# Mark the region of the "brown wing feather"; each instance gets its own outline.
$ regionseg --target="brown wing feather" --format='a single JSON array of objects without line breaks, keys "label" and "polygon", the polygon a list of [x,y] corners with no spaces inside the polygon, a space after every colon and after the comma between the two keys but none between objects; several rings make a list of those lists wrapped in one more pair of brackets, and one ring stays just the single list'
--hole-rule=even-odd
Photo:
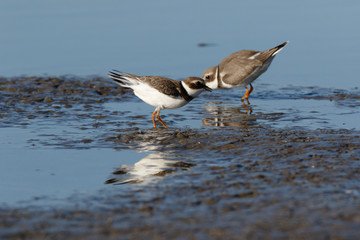
[{"label": "brown wing feather", "polygon": [[288,44],[288,42],[285,42],[273,48],[260,52],[260,54],[255,57],[257,59],[263,62],[264,62],[268,59],[276,55],[273,53],[275,53],[280,50]]},{"label": "brown wing feather", "polygon": [[140,76],[124,72],[123,72],[116,70],[113,69],[113,72],[116,72],[121,74],[132,78],[139,79],[140,77]]},{"label": "brown wing feather", "polygon": [[260,71],[258,71],[256,75],[252,75],[253,80],[266,71],[267,67],[268,67],[278,51],[279,51],[289,43],[285,42],[275,47],[264,51],[246,50],[242,50],[234,53],[230,55],[221,61],[219,65],[219,70],[222,74],[222,82],[233,85],[237,85],[247,78],[258,68],[264,64],[268,66]]},{"label": "brown wing feather", "polygon": [[228,84],[235,85],[239,84],[239,81],[246,79],[254,70],[262,65],[262,62],[256,59],[248,59],[252,56],[259,51],[243,50],[230,55],[219,64],[219,70],[222,74],[222,81]]},{"label": "brown wing feather", "polygon": [[142,81],[149,84],[150,85],[154,88],[161,92],[174,97],[178,97],[181,96],[181,95],[178,89],[180,88],[180,81],[178,81],[171,79],[163,77],[157,76],[142,76],[144,77],[139,77],[141,81]]},{"label": "brown wing feather", "polygon": [[225,64],[233,59],[247,59],[257,53],[259,53],[259,51],[253,50],[241,50],[236,52],[235,52],[223,59],[220,64]]},{"label": "brown wing feather", "polygon": [[181,96],[180,90],[180,81],[178,81],[171,79],[159,76],[140,76],[128,73],[122,72],[114,69],[112,73],[111,71],[109,77],[113,76],[119,78],[123,77],[125,76],[130,78],[137,79],[137,80],[148,84],[152,87],[156,89],[161,92],[174,97],[178,97]]}]

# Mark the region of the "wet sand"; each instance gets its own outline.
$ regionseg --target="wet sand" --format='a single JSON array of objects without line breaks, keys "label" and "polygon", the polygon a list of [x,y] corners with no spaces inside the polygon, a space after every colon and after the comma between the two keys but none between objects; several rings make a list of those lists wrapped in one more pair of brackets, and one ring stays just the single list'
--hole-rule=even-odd
[{"label": "wet sand", "polygon": [[[112,83],[101,78],[79,79],[75,77],[49,78],[27,77],[29,78],[0,79],[0,127],[24,126],[31,127],[34,121],[46,123],[66,121],[76,126],[77,131],[84,133],[63,135],[59,133],[28,140],[28,145],[37,148],[83,149],[90,148],[106,148],[123,149],[131,149],[152,152],[156,159],[169,160],[161,170],[151,174],[149,181],[135,177],[134,169],[118,168],[104,182],[105,188],[95,194],[72,196],[56,205],[52,204],[40,206],[31,201],[21,206],[0,205],[0,239],[99,239],[103,238],[114,239],[357,239],[360,234],[360,139],[358,129],[323,128],[313,129],[302,127],[272,127],[270,123],[285,119],[290,122],[295,119],[285,113],[273,113],[259,112],[248,104],[235,109],[216,109],[217,115],[195,111],[197,106],[186,108],[185,114],[193,114],[204,126],[195,128],[187,127],[149,128],[150,114],[128,111],[104,111],[103,103],[112,102],[124,103],[138,101],[130,91],[117,87]],[[314,90],[314,94],[291,95],[300,98],[335,101],[338,105],[356,109],[359,105],[360,95],[343,91],[330,94]],[[181,123],[182,116],[166,113],[164,120],[169,126]],[[201,101],[227,101],[226,97],[219,100],[217,95],[203,95]],[[300,93],[295,89],[284,89],[291,91]],[[128,116],[124,119],[119,119],[121,115]],[[85,123],[76,125],[79,120]]]}]

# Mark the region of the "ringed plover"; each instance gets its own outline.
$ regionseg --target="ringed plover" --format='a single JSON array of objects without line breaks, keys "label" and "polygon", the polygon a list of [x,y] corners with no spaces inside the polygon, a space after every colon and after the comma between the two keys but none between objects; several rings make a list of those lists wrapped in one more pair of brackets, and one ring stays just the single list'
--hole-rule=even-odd
[{"label": "ringed plover", "polygon": [[114,70],[107,75],[118,84],[123,87],[133,89],[135,95],[148,104],[156,107],[152,115],[153,126],[156,127],[155,120],[155,115],[161,124],[167,129],[167,126],[161,119],[159,114],[161,109],[173,109],[181,107],[185,105],[205,90],[208,91],[212,91],[212,89],[206,86],[204,79],[197,77],[188,77],[182,81],[178,81],[160,76],[139,76]]},{"label": "ringed plover", "polygon": [[[253,90],[253,87],[251,83],[267,70],[276,54],[284,48],[289,42],[289,40],[273,48],[264,51],[248,50],[241,50],[230,55],[225,58],[216,66],[209,68],[203,72],[202,77],[205,81],[207,86],[213,89],[221,88],[226,89],[241,87],[245,87],[246,88],[246,92],[242,98],[241,101],[247,100]],[[250,91],[246,86],[250,84]]]}]

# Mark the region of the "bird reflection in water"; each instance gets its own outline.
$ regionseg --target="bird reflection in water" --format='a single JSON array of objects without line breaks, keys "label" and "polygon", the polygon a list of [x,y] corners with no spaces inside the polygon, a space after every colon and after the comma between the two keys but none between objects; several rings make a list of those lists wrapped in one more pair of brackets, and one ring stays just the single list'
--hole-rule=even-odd
[{"label": "bird reflection in water", "polygon": [[206,106],[205,109],[210,115],[209,117],[205,117],[202,119],[202,123],[204,126],[227,127],[231,127],[246,128],[255,124],[256,124],[256,118],[252,114],[252,105],[243,104],[239,106],[225,106],[220,103],[211,103]]},{"label": "bird reflection in water", "polygon": [[144,183],[148,183],[156,179],[156,177],[162,177],[173,172],[181,170],[187,170],[196,165],[194,164],[181,161],[177,160],[171,160],[171,158],[166,158],[166,154],[160,152],[156,152],[147,155],[143,158],[134,164],[134,166],[124,165],[120,167],[113,172],[114,177],[107,180],[104,184],[123,184]]}]

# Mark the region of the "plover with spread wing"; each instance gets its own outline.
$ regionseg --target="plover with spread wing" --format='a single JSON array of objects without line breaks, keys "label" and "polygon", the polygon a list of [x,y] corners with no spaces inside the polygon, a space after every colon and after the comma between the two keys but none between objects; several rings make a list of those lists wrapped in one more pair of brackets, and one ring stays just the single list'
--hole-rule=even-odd
[{"label": "plover with spread wing", "polygon": [[[273,48],[264,51],[248,50],[241,50],[230,55],[222,60],[219,65],[209,68],[203,72],[202,77],[205,81],[207,86],[213,89],[221,88],[226,89],[241,87],[245,87],[246,88],[246,92],[242,98],[241,101],[247,100],[253,90],[253,87],[251,83],[267,70],[276,54],[284,48],[289,42],[289,40]],[[250,91],[246,86],[250,84]]]},{"label": "plover with spread wing", "polygon": [[153,126],[156,127],[155,119],[155,115],[161,124],[167,129],[167,126],[161,119],[159,114],[161,109],[173,109],[181,107],[185,105],[205,90],[210,92],[212,89],[206,86],[204,79],[197,77],[188,77],[182,81],[178,81],[160,76],[139,76],[114,70],[107,75],[118,84],[123,87],[129,88],[133,89],[135,95],[148,104],[156,107],[152,115]]}]

